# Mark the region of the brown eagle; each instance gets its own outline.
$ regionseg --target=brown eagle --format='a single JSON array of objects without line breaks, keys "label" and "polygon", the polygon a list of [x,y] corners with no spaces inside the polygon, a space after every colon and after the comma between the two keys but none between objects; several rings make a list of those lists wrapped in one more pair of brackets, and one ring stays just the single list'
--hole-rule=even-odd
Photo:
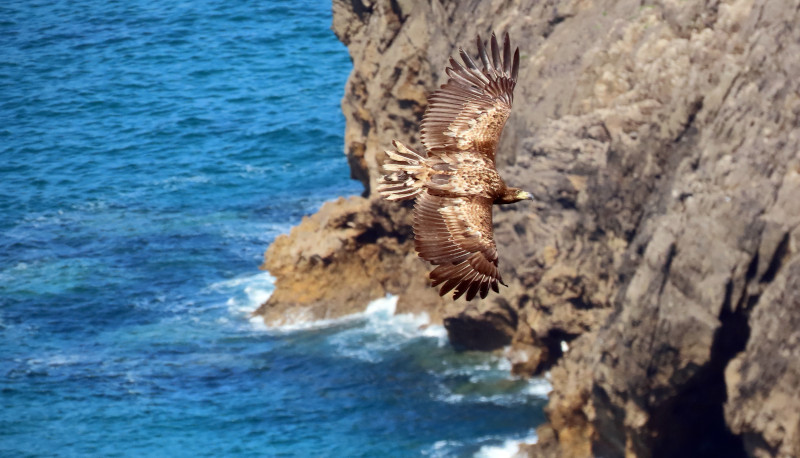
[{"label": "brown eagle", "polygon": [[519,66],[519,48],[511,59],[509,35],[505,35],[502,56],[496,37],[491,35],[491,57],[487,53],[483,41],[477,36],[477,45],[483,68],[479,68],[473,60],[463,49],[458,49],[464,65],[451,58],[446,72],[450,79],[428,99],[429,103],[421,124],[421,140],[426,152],[418,153],[400,142],[394,141],[395,150],[386,151],[388,158],[383,167],[385,173],[377,189],[384,198],[394,201],[416,198],[413,222],[416,250],[421,257],[437,266],[430,274],[433,287],[441,285],[440,297],[455,289],[454,300],[465,294],[470,301],[479,293],[482,298],[486,297],[490,288],[499,293],[498,282],[504,284],[498,269],[498,255],[493,235],[492,204],[508,204],[532,198],[531,193],[507,186],[496,170],[495,155],[501,132],[510,113]]}]

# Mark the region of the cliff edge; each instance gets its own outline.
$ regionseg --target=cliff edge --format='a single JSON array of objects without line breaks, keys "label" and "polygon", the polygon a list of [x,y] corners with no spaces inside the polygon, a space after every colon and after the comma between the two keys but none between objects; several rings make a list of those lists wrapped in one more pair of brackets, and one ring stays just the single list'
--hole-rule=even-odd
[{"label": "cliff edge", "polygon": [[[276,278],[276,293],[258,310],[268,322],[333,317],[363,309],[369,300],[391,293],[400,295],[398,311],[425,311],[444,323],[454,344],[467,348],[490,349],[505,347],[515,372],[525,376],[550,371],[553,387],[546,413],[549,422],[538,429],[539,442],[524,449],[533,456],[800,456],[800,151],[800,0],[683,1],[472,1],[334,0],[334,32],[347,45],[354,63],[342,103],[347,122],[344,145],[353,176],[365,185],[365,196],[330,202],[268,248],[264,265]],[[381,202],[372,193],[384,152],[394,138],[419,148],[418,126],[429,94],[446,79],[442,70],[459,45],[471,49],[476,32],[487,38],[492,31],[508,31],[522,56],[513,112],[503,133],[498,162],[506,183],[533,191],[536,201],[494,209],[501,272],[511,287],[480,302],[442,300],[424,283],[428,268],[413,252],[409,206]]]}]

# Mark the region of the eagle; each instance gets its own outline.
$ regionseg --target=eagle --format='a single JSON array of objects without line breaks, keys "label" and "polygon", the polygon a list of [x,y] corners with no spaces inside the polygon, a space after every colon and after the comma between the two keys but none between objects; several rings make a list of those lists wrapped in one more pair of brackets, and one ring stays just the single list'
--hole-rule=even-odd
[{"label": "eagle", "polygon": [[490,288],[499,293],[498,283],[505,285],[498,269],[498,255],[493,233],[492,212],[494,204],[509,204],[533,198],[531,194],[518,188],[507,186],[496,169],[495,156],[501,133],[510,113],[519,67],[519,48],[515,50],[512,60],[509,36],[505,33],[502,54],[494,32],[491,38],[491,57],[487,52],[484,42],[477,35],[477,46],[482,68],[460,47],[461,64],[451,57],[446,71],[448,81],[431,95],[421,125],[421,140],[425,151],[418,152],[398,141],[393,141],[394,150],[388,150],[377,190],[382,197],[391,201],[416,199],[413,211],[413,231],[415,235],[415,248],[419,256],[436,266],[429,276],[433,287],[441,286],[439,293],[441,297],[454,290],[453,300],[465,295],[468,302],[478,295],[485,299]]}]

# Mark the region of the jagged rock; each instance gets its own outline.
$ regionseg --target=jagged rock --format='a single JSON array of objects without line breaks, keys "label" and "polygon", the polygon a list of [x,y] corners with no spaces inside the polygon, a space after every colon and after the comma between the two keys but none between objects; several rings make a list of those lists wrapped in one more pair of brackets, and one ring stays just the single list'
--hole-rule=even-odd
[{"label": "jagged rock", "polygon": [[440,300],[435,292],[424,287],[425,266],[409,254],[413,249],[413,237],[409,227],[395,225],[396,213],[408,212],[408,208],[389,205],[380,201],[354,197],[326,203],[317,213],[307,217],[287,235],[279,236],[266,252],[263,267],[276,277],[275,292],[254,314],[263,316],[266,323],[273,326],[333,318],[362,311],[371,300],[410,289],[418,294],[406,295],[397,305],[401,313],[429,313],[435,321],[441,321],[438,304]]},{"label": "jagged rock", "polygon": [[[691,6],[700,21],[675,20],[679,14],[668,2],[612,30],[587,62],[585,77],[594,79],[594,93],[580,101],[590,114],[601,116],[611,138],[606,166],[588,183],[589,205],[579,205],[582,220],[590,220],[592,194],[615,205],[614,215],[596,214],[595,222],[603,235],[613,234],[626,242],[621,263],[610,263],[616,282],[612,316],[581,338],[594,341],[588,351],[570,351],[554,371],[554,390],[547,413],[565,456],[689,456],[797,455],[796,404],[774,413],[762,413],[756,397],[729,401],[727,418],[722,414],[728,390],[735,393],[739,362],[724,370],[734,356],[746,346],[749,327],[760,327],[759,300],[765,279],[779,291],[787,291],[764,275],[778,252],[782,264],[796,256],[783,236],[798,227],[797,212],[777,198],[785,188],[800,196],[793,184],[798,158],[798,83],[791,78],[798,66],[797,32],[788,34],[798,9],[772,10],[769,3],[739,2],[714,8],[699,3]],[[768,364],[775,378],[754,382],[779,404],[788,391],[777,382],[797,375]],[[789,295],[773,304],[778,320],[792,320],[800,311]],[[761,340],[761,355],[768,361],[777,348]],[[731,405],[750,406],[750,411],[738,412]],[[624,191],[608,199],[608,190]],[[800,364],[796,353],[792,365]]]},{"label": "jagged rock", "polygon": [[800,348],[800,258],[797,254],[800,243],[800,167],[789,168],[778,193],[776,204],[762,217],[766,224],[764,230],[755,273],[759,283],[749,290],[743,305],[754,307],[747,323],[739,314],[741,332],[749,335],[745,349],[734,358],[724,371],[728,399],[725,405],[725,417],[733,432],[742,436],[748,454],[752,456],[800,456]]},{"label": "jagged rock", "polygon": [[[298,228],[269,248],[266,266],[277,278],[277,290],[262,312],[277,320],[304,306],[318,318],[364,307],[368,300],[392,291],[408,309],[427,310],[444,320],[454,344],[469,348],[493,348],[507,343],[516,372],[550,370],[554,390],[546,410],[549,422],[539,428],[539,443],[524,449],[533,456],[799,456],[800,305],[798,301],[800,228],[800,27],[800,0],[660,1],[643,5],[638,1],[551,0],[543,2],[433,2],[334,0],[334,28],[355,61],[342,104],[347,123],[345,148],[354,177],[364,182],[366,198],[328,205],[300,225],[315,234],[307,237]],[[407,207],[379,202],[370,193],[386,148],[394,138],[418,147],[418,126],[428,94],[444,81],[443,68],[457,46],[470,47],[477,32],[486,37],[491,30],[508,31],[523,53],[514,109],[502,137],[497,163],[508,184],[533,191],[536,201],[494,210],[501,273],[511,287],[478,303],[441,301],[425,281],[427,266],[413,254]]]}]

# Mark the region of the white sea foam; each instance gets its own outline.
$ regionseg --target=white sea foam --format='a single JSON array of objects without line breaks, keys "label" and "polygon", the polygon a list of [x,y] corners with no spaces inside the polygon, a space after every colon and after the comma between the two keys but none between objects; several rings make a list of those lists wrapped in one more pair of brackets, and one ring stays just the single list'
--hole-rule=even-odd
[{"label": "white sea foam", "polygon": [[447,368],[436,372],[444,376],[456,376],[468,377],[474,383],[486,379],[502,377],[508,379],[511,366],[507,358],[495,354],[489,353],[479,354],[478,360],[473,359],[469,364],[458,364],[452,365],[447,362]]},{"label": "white sea foam", "polygon": [[65,366],[69,366],[80,363],[81,358],[77,355],[67,355],[58,353],[48,355],[44,355],[40,358],[32,358],[26,361],[29,367],[37,368]]},{"label": "white sea foam", "polygon": [[[391,303],[387,304],[384,297],[370,303],[365,311],[330,319],[320,319],[314,320],[309,310],[301,308],[291,311],[285,314],[281,322],[276,325],[265,327],[270,331],[276,333],[292,333],[302,331],[318,330],[348,325],[362,321],[373,315],[379,315],[386,316],[394,313],[394,307]],[[263,322],[260,318],[254,316],[254,320],[258,319]]]},{"label": "white sea foam", "polygon": [[[379,362],[387,352],[395,351],[401,346],[418,338],[435,339],[439,347],[447,344],[447,333],[441,325],[430,325],[430,318],[426,313],[416,314],[396,314],[397,296],[387,295],[388,296],[371,301],[363,312],[353,314],[333,319],[311,320],[307,312],[301,309],[290,315],[284,317],[284,324],[267,328],[270,333],[289,333],[336,328],[343,328],[338,332],[330,335],[327,340],[337,354],[341,356],[354,358],[370,362]],[[259,318],[253,319],[259,321],[263,321]]]},{"label": "white sea foam", "polygon": [[430,326],[430,319],[426,313],[418,314],[396,314],[397,296],[388,296],[372,301],[362,315],[365,325],[344,330],[328,339],[340,355],[370,362],[377,362],[382,360],[384,354],[394,351],[405,343],[417,338],[436,338],[439,345],[444,345],[446,341],[446,334],[441,326]]},{"label": "white sea foam", "polygon": [[527,380],[514,376],[510,372],[511,364],[507,358],[495,354],[489,355],[482,361],[469,364],[458,364],[443,370],[434,372],[441,376],[440,388],[438,393],[433,396],[436,400],[450,404],[470,403],[491,404],[506,406],[532,402],[546,398],[551,389],[550,382],[544,378],[534,378]]},{"label": "white sea foam", "polygon": [[500,406],[510,406],[526,403],[527,394],[524,390],[519,392],[508,393],[489,395],[470,395],[451,393],[437,396],[436,399],[450,404],[460,404],[464,403],[481,404],[492,404]]},{"label": "white sea foam", "polygon": [[509,372],[511,371],[512,367],[511,361],[507,358],[505,357],[501,357],[498,362],[497,365],[497,369]]},{"label": "white sea foam", "polygon": [[274,283],[275,279],[267,272],[263,272],[255,275],[250,275],[231,279],[215,283],[207,287],[208,290],[221,293],[230,296],[226,304],[233,315],[242,316],[249,316],[262,304],[268,300],[274,289]]},{"label": "white sea foam", "polygon": [[48,366],[61,366],[78,364],[82,360],[82,356],[76,355],[54,354],[46,359],[45,362]]},{"label": "white sea foam", "polygon": [[[77,203],[70,205],[70,209],[81,211],[96,212],[108,209],[109,205],[106,201],[100,200],[93,200],[89,201]],[[64,215],[63,210],[58,210],[58,215]]]},{"label": "white sea foam", "polygon": [[521,456],[519,446],[523,444],[534,444],[538,439],[534,430],[531,430],[525,437],[514,436],[510,437],[496,436],[488,436],[476,438],[468,441],[444,440],[435,442],[430,448],[422,451],[422,455],[437,458],[442,458],[454,456],[465,456],[467,450],[479,448],[472,456],[476,458],[508,458]]},{"label": "white sea foam", "polygon": [[552,390],[552,386],[548,379],[544,378],[536,378],[530,380],[524,391],[525,394],[530,396],[535,397],[542,399],[547,399],[548,395]]},{"label": "white sea foam", "polygon": [[538,439],[534,430],[528,436],[520,439],[505,439],[502,444],[496,445],[483,445],[480,449],[474,456],[476,458],[508,458],[521,456],[519,446],[522,444],[534,444]]},{"label": "white sea foam", "polygon": [[262,176],[267,174],[273,172],[273,167],[255,166],[251,164],[239,163],[235,163],[234,165],[239,171],[239,176],[244,178],[248,178]]},{"label": "white sea foam", "polygon": [[305,309],[298,309],[284,315],[282,323],[277,325],[267,326],[263,323],[263,319],[259,317],[253,317],[251,321],[255,323],[260,322],[263,329],[271,332],[280,334],[323,329],[346,325],[363,319],[364,313],[359,313],[333,319],[326,319],[314,320],[310,312]]},{"label": "white sea foam", "polygon": [[453,451],[458,448],[464,445],[463,442],[446,440],[436,441],[429,449],[421,451],[423,456],[430,456],[434,458],[441,458],[448,457],[454,455]]},{"label": "white sea foam", "polygon": [[[548,381],[542,378],[536,378],[529,381],[520,389],[507,392],[488,395],[476,393],[469,393],[465,394],[452,392],[451,389],[442,385],[440,394],[433,396],[436,400],[450,404],[472,403],[481,404],[493,404],[503,406],[507,406],[530,402],[535,399],[542,400],[546,400],[549,393],[553,389]],[[478,384],[482,382],[479,376],[470,377],[469,383]]]},{"label": "white sea foam", "polygon": [[56,368],[64,366],[72,366],[89,363],[97,363],[98,361],[86,354],[81,353],[71,354],[62,352],[44,353],[38,357],[24,360],[15,360],[18,362],[23,362],[33,371],[45,371],[52,368]]},{"label": "white sea foam", "polygon": [[421,334],[426,337],[436,338],[438,342],[438,346],[441,347],[445,346],[448,342],[448,335],[446,330],[444,326],[438,325],[428,325],[421,330]]},{"label": "white sea foam", "polygon": [[154,184],[159,185],[169,190],[176,190],[181,188],[188,184],[205,184],[211,181],[207,176],[201,175],[197,175],[193,176],[174,176],[167,179],[161,180]]}]

